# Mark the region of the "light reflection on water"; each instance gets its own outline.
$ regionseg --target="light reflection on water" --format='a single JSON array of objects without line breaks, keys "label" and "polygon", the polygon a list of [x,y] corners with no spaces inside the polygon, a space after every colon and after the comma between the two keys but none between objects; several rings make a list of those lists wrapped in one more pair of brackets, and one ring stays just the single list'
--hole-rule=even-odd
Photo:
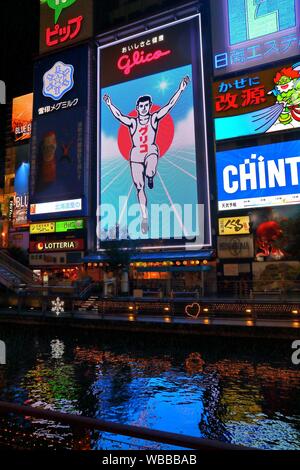
[{"label": "light reflection on water", "polygon": [[[114,335],[95,333],[64,332],[60,334],[43,330],[28,330],[1,328],[1,337],[6,341],[8,362],[7,366],[0,366],[0,399],[49,409],[95,417],[120,423],[128,424],[267,449],[300,449],[300,387],[299,368],[292,366],[290,359],[290,343],[282,342],[274,347],[274,342],[256,344],[247,340],[206,339],[196,340],[155,338],[122,334]],[[48,447],[125,449],[146,447],[166,449],[170,447],[94,432],[76,433],[68,427],[49,421],[26,418],[0,422],[0,440],[8,428],[12,436],[16,433],[16,426],[24,431],[23,446],[31,448],[39,443]]]}]

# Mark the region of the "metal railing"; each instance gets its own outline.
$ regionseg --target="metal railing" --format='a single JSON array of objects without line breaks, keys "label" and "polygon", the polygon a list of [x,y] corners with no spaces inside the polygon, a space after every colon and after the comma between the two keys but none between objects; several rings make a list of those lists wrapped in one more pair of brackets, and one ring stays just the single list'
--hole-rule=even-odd
[{"label": "metal railing", "polygon": [[208,451],[248,450],[253,450],[255,449],[214,440],[205,439],[162,431],[154,430],[138,426],[120,424],[82,416],[73,414],[69,414],[21,405],[5,402],[0,402],[0,415],[13,415],[30,417],[43,419],[60,423],[79,429],[101,431],[115,435],[124,436],[188,449]]},{"label": "metal railing", "polygon": [[29,268],[23,265],[7,254],[4,250],[0,250],[0,265],[4,267],[6,270],[14,275],[22,281],[33,284],[36,280],[33,271]]},{"label": "metal railing", "polygon": [[276,299],[283,301],[286,300],[300,300],[300,280],[274,279],[261,279],[252,281],[244,280],[237,281],[235,280],[226,280],[218,281],[217,286],[217,297],[222,298],[226,297],[232,299]]}]

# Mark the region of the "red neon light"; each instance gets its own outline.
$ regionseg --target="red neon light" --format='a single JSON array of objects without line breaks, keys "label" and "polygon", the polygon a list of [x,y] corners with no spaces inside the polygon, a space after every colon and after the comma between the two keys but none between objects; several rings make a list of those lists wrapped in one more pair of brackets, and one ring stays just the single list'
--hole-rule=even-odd
[{"label": "red neon light", "polygon": [[145,51],[136,51],[133,53],[131,58],[126,54],[121,56],[118,61],[117,65],[118,69],[122,71],[125,75],[129,75],[135,66],[140,65],[154,61],[159,59],[170,54],[171,50],[162,51],[158,49],[154,52],[145,54]]},{"label": "red neon light", "polygon": [[81,30],[84,17],[80,15],[79,17],[73,18],[68,21],[67,25],[62,27],[57,23],[52,31],[50,27],[46,28],[46,44],[49,48],[58,44],[66,42],[75,38],[78,36]]}]

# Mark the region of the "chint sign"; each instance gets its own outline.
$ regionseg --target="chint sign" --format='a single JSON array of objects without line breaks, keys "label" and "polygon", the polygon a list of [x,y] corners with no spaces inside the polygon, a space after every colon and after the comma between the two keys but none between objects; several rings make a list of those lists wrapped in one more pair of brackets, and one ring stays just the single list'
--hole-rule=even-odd
[{"label": "chint sign", "polygon": [[269,63],[294,56],[300,53],[300,7],[299,0],[211,0],[211,11],[219,14],[212,14],[212,30],[214,63],[215,75],[219,75]]},{"label": "chint sign", "polygon": [[88,38],[92,36],[93,32],[93,4],[92,0],[40,0],[40,53],[70,45]]}]

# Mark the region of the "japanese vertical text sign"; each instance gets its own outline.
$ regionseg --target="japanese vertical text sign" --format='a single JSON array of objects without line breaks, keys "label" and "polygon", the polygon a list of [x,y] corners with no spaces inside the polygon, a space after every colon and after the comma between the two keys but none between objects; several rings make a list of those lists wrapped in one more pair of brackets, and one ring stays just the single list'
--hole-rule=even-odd
[{"label": "japanese vertical text sign", "polygon": [[300,127],[300,63],[296,58],[295,60],[271,69],[256,72],[214,82],[214,109],[216,140],[223,140],[243,136],[289,130]]},{"label": "japanese vertical text sign", "polygon": [[56,218],[56,212],[65,217],[68,211],[73,216],[82,214],[81,199],[84,197],[88,155],[85,155],[85,133],[87,131],[88,81],[89,59],[88,46],[79,46],[39,60],[35,65],[34,100],[34,111],[31,146],[30,211],[32,218],[48,213],[48,203],[57,202],[51,216]]},{"label": "japanese vertical text sign", "polygon": [[[186,245],[187,238],[195,240],[203,229],[203,244],[210,242],[209,211],[205,106],[200,15],[190,17],[99,48],[98,109],[98,153],[99,167],[98,205],[101,209],[98,237],[101,243],[111,239],[124,240],[166,240],[175,239]],[[207,228],[198,219],[199,204],[204,208]]]},{"label": "japanese vertical text sign", "polygon": [[300,169],[300,140],[289,141],[260,146],[243,148],[217,152],[218,207],[220,211],[228,210],[290,205],[300,203],[300,187],[299,183]]},{"label": "japanese vertical text sign", "polygon": [[93,0],[40,0],[40,53],[48,52],[65,46],[69,46],[77,42],[87,39],[93,35]]},{"label": "japanese vertical text sign", "polygon": [[269,63],[285,58],[293,57],[300,53],[300,0],[211,0],[213,50],[215,75],[219,75]]}]

